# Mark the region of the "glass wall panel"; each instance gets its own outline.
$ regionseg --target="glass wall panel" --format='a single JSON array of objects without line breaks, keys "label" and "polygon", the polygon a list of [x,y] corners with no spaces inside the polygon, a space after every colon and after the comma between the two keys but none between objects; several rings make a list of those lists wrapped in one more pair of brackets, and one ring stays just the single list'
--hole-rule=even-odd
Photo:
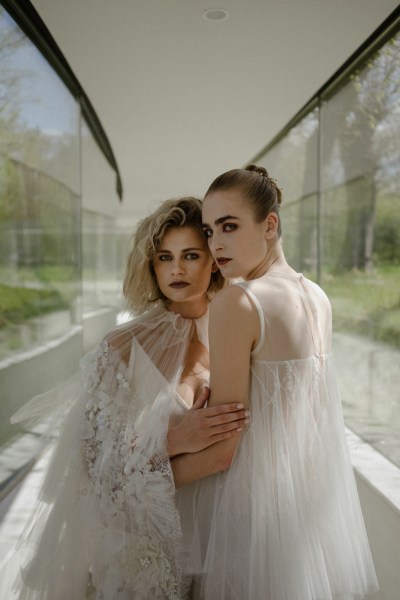
[{"label": "glass wall panel", "polygon": [[0,6],[0,111],[1,119],[0,132],[6,131],[6,137],[1,136],[1,151],[31,168],[44,173],[68,187],[76,194],[80,194],[79,106],[64,84],[37,49],[21,31],[4,9]]},{"label": "glass wall panel", "polygon": [[83,209],[82,214],[82,248],[83,270],[83,312],[89,312],[107,306],[119,307],[121,300],[121,281],[120,274],[116,268],[116,243],[117,235],[115,231],[114,218]]},{"label": "glass wall panel", "polygon": [[337,351],[345,416],[348,425],[400,465],[400,395],[398,385],[400,361],[400,146],[400,37],[398,36],[387,44],[358,71],[336,95],[323,104],[321,112],[322,141],[321,194],[323,202],[323,284],[333,304]]},{"label": "glass wall panel", "polygon": [[82,144],[82,255],[83,281],[83,309],[85,313],[107,306],[119,307],[122,301],[121,294],[121,274],[117,261],[117,245],[118,235],[115,220],[116,210],[118,203],[115,187],[115,177],[104,156],[95,142],[86,124],[83,121],[81,130]]},{"label": "glass wall panel", "polygon": [[315,280],[317,277],[318,261],[317,211],[318,193],[317,167],[318,161],[318,108],[310,113],[258,162],[264,166],[270,175],[276,179],[283,192],[283,201],[281,213],[284,246],[287,259],[294,268]]},{"label": "glass wall panel", "polygon": [[80,294],[80,224],[79,111],[76,103],[63,84],[40,54],[4,10],[0,7],[0,312],[0,359],[65,333],[80,318],[77,310]]},{"label": "glass wall panel", "polygon": [[[100,125],[91,130],[84,119],[95,117],[85,103],[83,111],[59,76],[2,7],[0,5],[0,390],[0,488],[4,491],[34,457],[41,446],[39,430],[26,432],[10,423],[10,416],[32,397],[45,391],[69,377],[77,368],[83,349],[88,350],[105,331],[115,322],[115,307],[120,298],[121,274],[116,259],[117,235],[115,229],[115,213],[118,202],[115,186],[115,176],[118,172],[111,149]],[[104,309],[92,319],[83,320],[82,305],[88,311]],[[83,95],[70,73],[67,81]],[[82,287],[86,301],[82,303]]]},{"label": "glass wall panel", "polygon": [[283,189],[284,201],[282,208],[283,242],[289,262],[296,268],[322,284],[332,302],[334,319],[334,344],[346,424],[400,466],[400,392],[398,384],[400,365],[400,52],[400,34],[397,34],[372,56],[328,97],[320,99],[320,110],[313,109],[257,162],[265,166]]}]

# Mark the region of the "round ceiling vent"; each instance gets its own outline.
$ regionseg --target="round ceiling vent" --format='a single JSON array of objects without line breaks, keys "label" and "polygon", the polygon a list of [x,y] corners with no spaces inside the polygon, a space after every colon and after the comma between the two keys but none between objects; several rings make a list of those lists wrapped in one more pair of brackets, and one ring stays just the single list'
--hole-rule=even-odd
[{"label": "round ceiling vent", "polygon": [[226,10],[218,8],[211,8],[206,10],[203,14],[203,18],[210,21],[219,21],[226,20],[229,16],[228,12]]}]

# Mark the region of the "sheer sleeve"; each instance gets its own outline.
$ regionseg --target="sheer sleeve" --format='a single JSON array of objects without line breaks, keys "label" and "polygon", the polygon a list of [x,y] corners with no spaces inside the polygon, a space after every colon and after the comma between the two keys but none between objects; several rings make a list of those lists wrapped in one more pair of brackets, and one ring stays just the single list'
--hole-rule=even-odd
[{"label": "sheer sleeve", "polygon": [[165,379],[134,336],[128,335],[130,347],[128,361],[120,359],[124,355],[109,336],[84,363],[80,379],[67,385],[68,397],[63,398],[66,404],[72,404],[64,423],[50,463],[33,523],[22,544],[28,559],[16,587],[20,600],[83,600],[87,597],[98,600],[163,599],[181,599],[186,597],[189,582],[184,573],[185,555],[181,541],[180,519],[175,505],[173,476],[166,451],[166,434],[171,413],[178,410],[174,388]]}]

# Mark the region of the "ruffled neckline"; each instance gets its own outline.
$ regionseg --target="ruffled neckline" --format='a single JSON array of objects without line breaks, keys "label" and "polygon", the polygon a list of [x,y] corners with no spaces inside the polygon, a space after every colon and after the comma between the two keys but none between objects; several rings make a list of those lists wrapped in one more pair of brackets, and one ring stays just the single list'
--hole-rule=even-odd
[{"label": "ruffled neckline", "polygon": [[204,314],[199,317],[183,317],[180,313],[176,313],[167,309],[164,304],[160,302],[141,315],[137,316],[133,321],[135,322],[142,321],[148,321],[152,322],[154,320],[158,323],[164,320],[170,321],[176,325],[187,326],[193,323],[201,323],[208,320],[209,312],[209,306]]}]

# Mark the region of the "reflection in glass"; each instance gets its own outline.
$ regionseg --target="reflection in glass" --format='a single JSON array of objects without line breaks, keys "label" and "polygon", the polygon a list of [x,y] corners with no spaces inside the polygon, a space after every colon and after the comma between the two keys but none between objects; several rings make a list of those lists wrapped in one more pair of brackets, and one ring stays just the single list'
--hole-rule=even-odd
[{"label": "reflection in glass", "polygon": [[[117,237],[115,233],[113,213],[117,202],[114,186],[115,174],[82,117],[78,103],[38,50],[0,5],[0,387],[2,392],[0,402],[0,483],[2,487],[34,457],[40,445],[38,431],[29,432],[20,439],[21,430],[9,423],[9,417],[25,402],[68,377],[77,366],[85,339],[87,344],[95,344],[94,328],[108,327],[115,314],[116,282],[121,273],[115,267]],[[89,281],[84,285],[86,306],[90,311],[103,309],[91,322],[82,315],[82,277],[87,273]],[[82,206],[91,210],[90,217],[84,216],[86,230],[82,232]],[[89,336],[84,337],[82,324],[88,325]],[[82,262],[82,242],[85,247]]]},{"label": "reflection in glass", "polygon": [[80,292],[79,221],[79,114],[77,104],[49,66],[4,10],[0,8],[0,218],[0,308],[0,359],[65,333],[79,318],[77,309]]},{"label": "reflection in glass", "polygon": [[82,210],[82,246],[83,268],[83,311],[88,312],[106,306],[119,306],[121,302],[121,279],[116,271],[116,234],[113,219],[104,215],[98,214],[88,210]]},{"label": "reflection in glass", "polygon": [[315,279],[318,273],[332,303],[334,318],[334,343],[346,421],[348,425],[393,461],[400,465],[400,393],[398,383],[400,360],[400,105],[400,34],[397,34],[344,83],[336,93],[323,100],[319,111],[315,108],[265,154],[260,161],[283,188],[284,202],[282,207],[283,239],[288,261],[298,270]]},{"label": "reflection in glass", "polygon": [[346,420],[348,425],[400,465],[400,396],[397,383],[400,360],[400,213],[399,209],[400,189],[400,39],[398,35],[387,44],[332,98],[323,105],[321,113],[322,140],[322,194],[324,210],[323,229],[324,251],[323,284],[333,304],[337,352]]},{"label": "reflection in glass", "polygon": [[297,271],[302,272],[313,280],[317,278],[318,261],[317,214],[317,204],[318,198],[317,189],[318,125],[318,108],[310,113],[298,124],[258,162],[264,166],[270,175],[276,179],[283,192],[283,201],[281,213],[285,253],[289,262]]}]

